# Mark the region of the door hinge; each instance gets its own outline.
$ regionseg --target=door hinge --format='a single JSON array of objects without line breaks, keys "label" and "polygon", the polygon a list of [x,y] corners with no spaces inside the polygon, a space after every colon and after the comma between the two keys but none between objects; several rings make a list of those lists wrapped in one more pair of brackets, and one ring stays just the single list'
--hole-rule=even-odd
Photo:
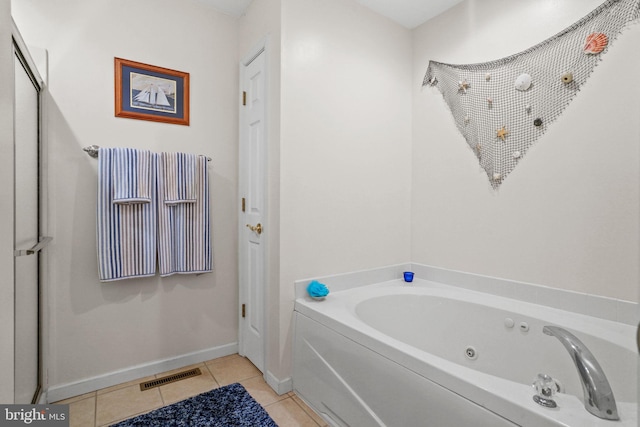
[{"label": "door hinge", "polygon": [[242,96],[242,105],[245,106],[246,106],[246,95],[247,95],[246,91],[243,91]]},{"label": "door hinge", "polygon": [[242,317],[245,318],[246,316],[246,305],[244,304],[242,304]]},{"label": "door hinge", "polygon": [[245,212],[246,208],[246,199],[244,198],[242,198],[242,212]]}]

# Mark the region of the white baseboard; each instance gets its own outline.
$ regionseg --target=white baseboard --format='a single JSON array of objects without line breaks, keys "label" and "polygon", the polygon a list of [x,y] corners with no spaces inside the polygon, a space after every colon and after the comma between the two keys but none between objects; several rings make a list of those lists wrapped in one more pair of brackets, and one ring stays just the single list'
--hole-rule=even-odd
[{"label": "white baseboard", "polygon": [[171,358],[161,360],[139,365],[98,376],[71,383],[52,386],[46,391],[46,400],[50,403],[66,399],[122,383],[157,374],[171,370],[217,358],[237,353],[238,351],[238,342],[233,343],[207,349]]},{"label": "white baseboard", "polygon": [[281,395],[292,391],[292,379],[293,378],[289,377],[283,380],[280,380],[273,375],[272,373],[267,370],[264,376],[264,378],[268,385],[279,395]]}]

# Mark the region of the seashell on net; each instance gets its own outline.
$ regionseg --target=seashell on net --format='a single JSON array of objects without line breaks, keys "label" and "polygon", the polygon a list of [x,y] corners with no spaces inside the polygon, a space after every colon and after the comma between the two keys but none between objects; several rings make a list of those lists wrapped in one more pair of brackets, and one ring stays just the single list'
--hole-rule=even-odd
[{"label": "seashell on net", "polygon": [[608,43],[608,37],[603,33],[593,33],[586,37],[584,48],[584,52],[587,54],[598,54],[604,50]]},{"label": "seashell on net", "polygon": [[515,88],[520,91],[526,91],[531,86],[532,80],[531,76],[528,74],[524,73],[524,74],[519,75],[515,81]]}]

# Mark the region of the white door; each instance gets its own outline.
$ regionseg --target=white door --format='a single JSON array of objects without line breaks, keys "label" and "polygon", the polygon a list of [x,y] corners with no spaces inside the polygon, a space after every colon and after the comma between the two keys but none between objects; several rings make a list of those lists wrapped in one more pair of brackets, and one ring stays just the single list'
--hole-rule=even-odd
[{"label": "white door", "polygon": [[39,89],[33,81],[27,65],[16,52],[15,61],[15,114],[14,118],[15,186],[14,218],[15,254],[14,266],[15,270],[15,380],[14,399],[16,404],[29,404],[38,398],[40,384],[39,365],[39,255],[36,248],[39,240]]},{"label": "white door", "polygon": [[262,48],[257,54],[241,64],[240,76],[242,99],[240,113],[240,173],[239,182],[241,203],[240,216],[239,270],[240,290],[240,312],[239,353],[247,357],[260,371],[264,372],[265,338],[264,328],[265,324],[264,306],[265,294],[265,249],[268,232],[264,227],[266,198],[266,146],[265,123],[266,104],[265,75],[265,52]]}]

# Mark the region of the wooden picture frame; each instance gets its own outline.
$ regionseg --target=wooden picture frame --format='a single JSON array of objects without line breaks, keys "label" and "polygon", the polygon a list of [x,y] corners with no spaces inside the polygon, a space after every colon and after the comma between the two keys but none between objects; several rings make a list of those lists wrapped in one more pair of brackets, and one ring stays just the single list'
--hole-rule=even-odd
[{"label": "wooden picture frame", "polygon": [[168,69],[115,57],[115,116],[120,117],[183,125],[189,126],[189,73]]}]

